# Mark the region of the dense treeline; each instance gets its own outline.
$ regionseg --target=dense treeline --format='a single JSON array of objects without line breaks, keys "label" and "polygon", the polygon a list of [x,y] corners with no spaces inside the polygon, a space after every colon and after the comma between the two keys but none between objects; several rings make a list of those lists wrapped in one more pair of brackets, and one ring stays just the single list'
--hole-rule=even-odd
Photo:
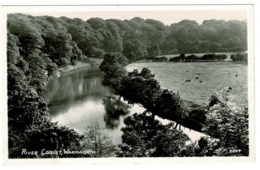
[{"label": "dense treeline", "polygon": [[[48,81],[54,76],[59,69],[70,65],[74,65],[79,61],[85,61],[89,57],[102,58],[104,54],[110,52],[117,58],[120,65],[124,65],[131,61],[147,58],[152,58],[161,54],[175,53],[233,51],[245,51],[247,46],[246,41],[246,22],[234,21],[219,21],[213,20],[205,21],[200,25],[194,21],[185,20],[167,27],[159,21],[148,19],[134,18],[130,20],[117,20],[115,19],[105,20],[98,18],[92,18],[86,21],[78,18],[71,19],[66,17],[56,18],[49,16],[43,16],[35,17],[23,14],[9,14],[7,20],[7,44],[8,78],[8,113],[9,157],[13,158],[22,157],[37,157],[32,153],[22,154],[21,149],[39,151],[43,148],[50,150],[74,149],[78,150],[84,137],[72,130],[58,125],[50,121],[47,104],[38,94],[38,92],[44,90]],[[171,95],[171,91],[163,91],[161,95],[163,100]],[[123,73],[121,69],[112,71],[119,74]],[[150,88],[158,88],[157,82]],[[117,80],[112,79],[116,85],[118,80]],[[134,76],[140,73],[133,73]]]},{"label": "dense treeline", "polygon": [[206,54],[201,57],[199,57],[195,55],[191,55],[185,56],[185,54],[181,54],[180,56],[176,57],[170,59],[169,61],[175,61],[173,62],[180,61],[190,62],[201,61],[222,61],[228,57],[225,55],[220,55],[210,54]]},{"label": "dense treeline", "polygon": [[[223,54],[204,54],[204,55],[200,57],[196,55],[192,54],[187,56],[184,54],[180,54],[179,56],[170,58],[169,61],[176,62],[200,62],[217,61],[225,61],[223,60],[227,59],[227,55]],[[232,54],[230,58],[233,61],[238,61],[247,62],[248,58],[248,57],[247,53],[243,53],[239,52],[241,53]],[[165,57],[157,57],[155,61],[167,61],[169,60]]]},{"label": "dense treeline", "polygon": [[[130,20],[120,20],[114,19],[104,20],[100,18],[92,18],[86,21],[78,18],[71,19],[65,17],[57,18],[46,16],[35,17],[21,14],[10,14],[8,17],[8,27],[10,33],[21,38],[18,42],[22,44],[23,48],[22,53],[25,54],[32,50],[38,50],[43,51],[43,54],[47,55],[58,65],[66,64],[82,58],[81,52],[84,56],[93,57],[102,57],[105,52],[119,52],[126,56],[129,60],[136,60],[144,58],[151,58],[161,54],[184,53],[224,52],[247,51],[247,22],[240,21],[205,20],[202,24],[189,20],[184,20],[178,23],[175,23],[168,26],[159,21],[151,19],[144,19],[136,17]],[[55,44],[60,47],[51,48]],[[22,37],[32,37],[27,39]]]}]

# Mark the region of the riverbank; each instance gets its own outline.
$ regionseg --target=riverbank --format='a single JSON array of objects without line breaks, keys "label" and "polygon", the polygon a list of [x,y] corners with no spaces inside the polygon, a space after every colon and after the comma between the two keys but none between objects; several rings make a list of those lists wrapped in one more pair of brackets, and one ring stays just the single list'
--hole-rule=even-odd
[{"label": "riverbank", "polygon": [[79,61],[74,65],[70,65],[63,68],[60,68],[56,71],[55,76],[57,78],[61,76],[62,75],[73,73],[73,72],[85,69],[93,68],[96,67],[94,68],[99,68],[100,65],[103,60],[101,59],[100,59],[91,58],[86,61]]},{"label": "riverbank", "polygon": [[[73,73],[77,71],[84,70],[88,70],[86,69],[93,70],[99,70],[99,67],[103,60],[102,59],[88,58],[87,60],[83,61],[79,61],[74,65],[69,65],[65,67],[60,68],[54,72],[51,76],[48,77],[44,83],[45,87],[46,88],[47,88],[48,84],[54,80],[59,78],[60,76]],[[46,89],[45,90],[38,92],[35,91],[37,90],[32,90],[34,93],[39,93],[40,95],[45,92]]]}]

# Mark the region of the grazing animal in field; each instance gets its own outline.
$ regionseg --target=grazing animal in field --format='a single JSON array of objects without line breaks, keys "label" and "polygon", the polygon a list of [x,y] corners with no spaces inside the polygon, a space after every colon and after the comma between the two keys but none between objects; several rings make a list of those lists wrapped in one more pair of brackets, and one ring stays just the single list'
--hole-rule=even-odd
[{"label": "grazing animal in field", "polygon": [[186,80],[186,82],[190,82],[192,80],[188,79],[190,80]]},{"label": "grazing animal in field", "polygon": [[238,77],[238,75],[234,76],[237,77]]},{"label": "grazing animal in field", "polygon": [[197,80],[199,77],[196,77]]},{"label": "grazing animal in field", "polygon": [[201,79],[199,83],[202,83],[202,81]]}]

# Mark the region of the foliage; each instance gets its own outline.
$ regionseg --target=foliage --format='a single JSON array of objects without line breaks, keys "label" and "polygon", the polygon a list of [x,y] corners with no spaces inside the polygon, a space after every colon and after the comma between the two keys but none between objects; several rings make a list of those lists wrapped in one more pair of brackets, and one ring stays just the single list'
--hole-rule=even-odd
[{"label": "foliage", "polygon": [[247,53],[239,53],[231,55],[231,59],[234,61],[247,61],[248,60],[247,57],[248,59]]},{"label": "foliage", "polygon": [[155,45],[151,46],[148,48],[147,47],[148,55],[150,58],[153,58],[157,56],[160,56],[160,52],[161,54],[160,49],[158,44]]},{"label": "foliage", "polygon": [[142,59],[145,59],[147,57],[147,53],[145,45],[143,44],[138,40],[131,40],[127,42],[126,42],[124,46],[123,53],[130,61],[134,61]]},{"label": "foliage", "polygon": [[[9,14],[7,22],[8,35],[7,39],[8,77],[8,138],[9,158],[16,158],[39,157],[52,157],[53,155],[22,154],[22,150],[33,151],[40,153],[42,149],[47,149],[53,151],[65,149],[76,149],[80,147],[81,136],[74,131],[51,122],[50,119],[46,102],[38,95],[38,91],[44,90],[46,86],[47,82],[58,68],[58,66],[65,66],[73,61],[80,59],[81,54],[76,44],[71,41],[71,36],[66,32],[66,28],[60,24],[60,20],[50,17],[33,17],[28,15],[18,14]],[[72,156],[79,156],[77,155],[69,155]]]},{"label": "foliage", "polygon": [[74,58],[82,59],[81,51],[84,56],[101,58],[106,52],[121,52],[130,61],[144,59],[148,56],[153,57],[163,54],[167,54],[172,52],[185,53],[240,51],[246,51],[247,47],[247,31],[246,22],[236,21],[205,20],[201,25],[194,21],[188,20],[183,20],[178,23],[174,23],[168,26],[159,21],[151,19],[144,19],[136,17],[130,20],[124,20],[112,19],[104,20],[100,18],[91,18],[85,22],[81,19],[77,18],[72,19],[64,17],[56,18],[48,16],[34,17],[29,15],[17,14],[10,14],[8,17],[8,29],[10,33],[18,37],[21,55],[25,57],[33,53],[37,49],[42,51],[45,56],[46,54],[58,65],[60,58],[67,58],[70,62],[75,63]]},{"label": "foliage", "polygon": [[123,133],[122,138],[122,143],[119,147],[120,149],[117,154],[120,157],[172,157],[177,155],[181,148],[185,146],[185,141],[189,140],[188,136],[181,131],[174,128],[173,124],[163,125],[157,120],[155,120],[153,116],[148,116],[143,114],[139,114],[135,113],[134,115],[126,117],[124,121],[125,125],[122,129]]},{"label": "foliage", "polygon": [[88,126],[86,129],[84,137],[83,148],[85,149],[94,151],[93,155],[91,156],[96,157],[106,157],[113,156],[115,151],[116,151],[116,146],[114,145],[112,140],[110,136],[106,135],[106,134],[103,128],[101,128],[99,124],[96,122]]},{"label": "foliage", "polygon": [[[146,59],[171,52],[179,52],[183,53],[192,52],[223,52],[227,51],[242,52],[247,50],[247,24],[243,21],[228,21],[208,20],[199,25],[194,21],[186,20],[167,26],[159,21],[149,19],[135,18],[125,21],[114,19],[105,20],[98,18],[92,18],[86,21],[78,18],[71,19],[65,17],[57,18],[49,16],[42,16],[36,17],[23,14],[9,14],[7,18],[7,44],[8,78],[8,118],[9,158],[21,157],[21,148],[39,150],[43,147],[56,150],[70,148],[76,150],[80,148],[82,137],[74,131],[50,122],[46,102],[37,93],[44,90],[48,81],[59,68],[69,65],[88,57],[105,58],[99,69],[106,73],[102,84],[111,86],[119,96],[123,96],[128,103],[142,105],[151,113],[160,117],[175,121],[184,126],[199,130],[204,122],[191,116],[192,112],[181,99],[179,95],[171,91],[162,89],[150,70],[145,68],[141,72],[135,71],[128,73],[124,67],[127,63],[142,59]],[[223,101],[212,106],[208,114],[205,132],[220,140],[220,148],[213,154],[228,155],[232,149],[241,150],[241,155],[248,155],[247,108],[237,106],[233,108],[227,103]],[[174,143],[169,144],[169,150],[164,151],[166,147],[163,142],[177,134],[176,130],[170,130],[172,126],[167,129],[161,128],[161,135],[151,138],[152,142],[162,143],[162,146],[151,147],[141,142],[140,145],[147,147],[154,156],[177,155],[169,152],[178,150]],[[247,54],[238,54],[231,56],[234,61],[247,60]],[[226,56],[209,55],[204,57],[205,60],[223,60]],[[182,54],[178,59],[183,62],[187,58]],[[188,61],[195,61],[196,57],[189,56]],[[137,156],[147,154],[143,151],[138,151]],[[112,113],[113,107],[107,107],[108,113]],[[223,121],[212,119],[213,115]],[[119,112],[128,110],[122,107]],[[223,134],[229,134],[227,140]],[[165,61],[163,57],[157,60]],[[226,120],[233,120],[227,124]],[[143,138],[136,138],[142,142]]]},{"label": "foliage", "polygon": [[44,100],[40,97],[31,89],[24,90],[20,89],[18,90],[8,91],[8,138],[9,156],[10,158],[45,157],[50,157],[54,155],[26,155],[22,154],[22,149],[25,149],[29,151],[36,151],[40,154],[43,149],[54,151],[59,151],[65,149],[75,149],[79,147],[82,137],[72,130],[65,127],[61,127],[54,123],[50,122],[47,105]]},{"label": "foliage", "polygon": [[203,61],[201,62],[208,61],[222,61],[226,59],[228,57],[224,54],[205,54],[201,57],[194,55],[190,55],[186,56],[183,54],[179,55],[181,56],[174,57],[169,59],[169,61],[176,62],[182,61],[183,62],[190,62]]},{"label": "foliage", "polygon": [[104,61],[106,62],[102,62],[100,66],[100,70],[106,73],[102,82],[105,86],[106,85],[110,86],[116,90],[121,88],[121,82],[123,78],[127,75],[127,73],[126,69],[117,61],[121,58],[119,58],[114,55],[112,55],[106,54],[104,57]]},{"label": "foliage", "polygon": [[[215,154],[216,149],[219,147],[219,140],[215,139],[211,137],[205,136],[206,137],[202,137],[197,141],[191,143],[182,148],[181,150],[178,154],[178,156],[182,157],[186,156],[187,157],[192,157],[210,156],[214,156]],[[224,155],[220,155],[218,156],[222,156]]]},{"label": "foliage", "polygon": [[217,93],[210,98],[210,106],[206,114],[206,120],[203,132],[210,136],[201,137],[198,142],[194,142],[190,144],[183,148],[179,155],[180,156],[249,156],[249,148],[248,115],[248,111],[247,107],[237,105],[231,102],[230,101],[230,90],[224,90],[218,93]]},{"label": "foliage", "polygon": [[[199,131],[201,131],[202,125],[204,122],[204,120],[196,118],[196,116],[190,116],[189,114],[193,113],[191,108],[180,98],[179,94],[177,94],[172,91],[161,89],[159,82],[154,78],[154,76],[149,69],[143,68],[141,72],[134,70],[128,73],[116,60],[115,56],[106,55],[103,61],[100,66],[101,71],[105,72],[104,78],[102,83],[104,85],[112,87],[117,95],[121,96],[130,104],[137,104],[145,108],[145,112],[149,112],[162,118],[174,121],[183,126]],[[198,112],[203,113],[204,112]]]},{"label": "foliage", "polygon": [[[249,129],[248,122],[248,108],[243,106],[239,106],[235,104],[230,101],[230,97],[229,90],[222,92],[216,94],[217,98],[220,101],[211,107],[206,115],[206,125],[203,131],[212,137],[219,139],[220,141],[219,143],[220,147],[215,151],[217,155],[226,155],[224,156],[241,155],[248,156],[249,152],[249,136],[248,127]],[[239,150],[239,153],[233,153],[232,150]]]}]

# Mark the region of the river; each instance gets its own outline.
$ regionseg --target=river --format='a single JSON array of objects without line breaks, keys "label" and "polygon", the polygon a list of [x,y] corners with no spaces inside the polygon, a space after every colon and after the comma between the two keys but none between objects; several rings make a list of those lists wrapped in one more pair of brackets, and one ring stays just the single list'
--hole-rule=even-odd
[{"label": "river", "polygon": [[[110,113],[111,109],[120,107],[126,110],[129,110],[129,114],[136,112],[141,113],[144,109],[136,105],[129,109],[124,103],[119,101],[112,97],[107,97],[113,94],[111,89],[102,85],[102,73],[94,67],[63,75],[49,84],[46,92],[42,96],[50,103],[49,111],[53,121],[71,128],[78,132],[83,134],[87,126],[94,122],[98,122],[101,127],[106,127],[105,131],[108,135],[112,136],[113,142],[117,144],[121,143],[121,137],[122,133],[120,129],[123,127],[123,118],[127,115],[123,114],[121,116],[115,117]],[[234,64],[230,62],[206,63],[199,62],[195,63],[171,63],[135,63],[127,66],[127,70],[140,69],[146,67],[150,68],[160,83],[162,88],[166,88],[180,92],[181,97],[193,101],[198,101],[199,104],[207,103],[210,96],[213,92],[221,87],[231,86],[236,94],[239,90],[239,97],[234,97],[240,102],[246,103],[247,97],[247,66],[242,64]],[[193,141],[197,139],[203,134],[193,131],[187,129],[183,129]],[[185,82],[186,79],[191,79],[190,83]],[[166,119],[161,122],[167,123]]]}]

